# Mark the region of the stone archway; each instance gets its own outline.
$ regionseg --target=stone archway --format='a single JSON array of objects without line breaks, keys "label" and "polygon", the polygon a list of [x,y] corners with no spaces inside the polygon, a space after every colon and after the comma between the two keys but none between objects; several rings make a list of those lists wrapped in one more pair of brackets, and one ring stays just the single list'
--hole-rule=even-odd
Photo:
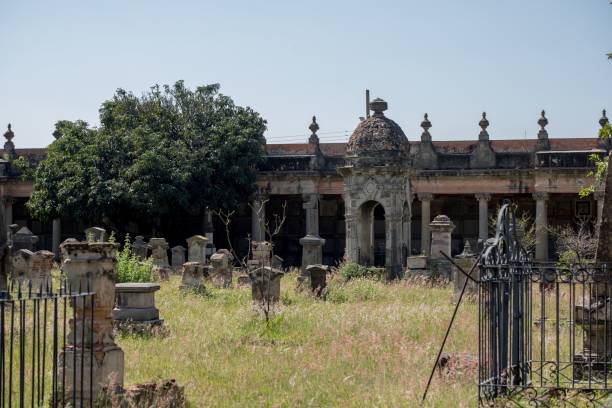
[{"label": "stone archway", "polygon": [[358,214],[358,249],[359,263],[363,265],[385,267],[386,249],[386,237],[385,210],[383,205],[379,202],[371,200],[365,202],[359,207]]}]

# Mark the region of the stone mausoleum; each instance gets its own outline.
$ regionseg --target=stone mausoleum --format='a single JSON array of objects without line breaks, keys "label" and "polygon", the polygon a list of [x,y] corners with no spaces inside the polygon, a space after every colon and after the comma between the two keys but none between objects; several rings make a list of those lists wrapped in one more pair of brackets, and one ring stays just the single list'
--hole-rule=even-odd
[{"label": "stone mausoleum", "polygon": [[[579,218],[596,221],[601,217],[603,200],[597,193],[587,198],[579,198],[579,191],[594,181],[588,174],[594,168],[588,156],[609,154],[611,143],[594,137],[560,138],[549,137],[545,111],[534,121],[535,137],[530,139],[492,140],[488,132],[489,120],[483,112],[473,138],[453,141],[436,141],[430,132],[432,125],[426,113],[421,125],[423,134],[407,137],[398,124],[385,115],[387,103],[379,98],[369,103],[366,116],[361,119],[347,143],[321,143],[317,134],[319,127],[314,116],[309,127],[311,135],[304,143],[266,145],[267,161],[258,169],[257,192],[239,207],[231,224],[230,236],[236,251],[246,253],[248,247],[247,234],[258,240],[265,239],[264,223],[253,214],[257,208],[268,218],[281,213],[286,202],[286,222],[280,234],[275,237],[275,254],[283,258],[284,266],[305,266],[310,263],[336,264],[344,258],[365,264],[385,267],[391,277],[401,275],[408,255],[428,254],[430,246],[430,224],[437,215],[444,214],[452,219],[451,255],[460,254],[466,240],[476,249],[478,239],[487,238],[489,218],[504,199],[510,199],[535,219],[537,232],[536,255],[537,260],[553,259],[555,253],[554,242],[548,234],[548,226],[574,223]],[[39,237],[37,249],[47,249],[57,253],[63,239],[78,235],[86,227],[68,218],[42,223],[29,217],[24,205],[32,191],[32,183],[18,178],[9,161],[22,155],[34,165],[45,157],[45,149],[15,149],[13,131],[9,125],[0,166],[0,195],[6,221],[26,227]],[[185,245],[185,238],[198,234],[205,235],[216,248],[228,247],[223,224],[209,213],[169,225],[161,225],[170,246]],[[132,235],[144,235],[147,241],[153,231],[132,231]],[[608,122],[605,111],[599,120],[600,127]]]}]

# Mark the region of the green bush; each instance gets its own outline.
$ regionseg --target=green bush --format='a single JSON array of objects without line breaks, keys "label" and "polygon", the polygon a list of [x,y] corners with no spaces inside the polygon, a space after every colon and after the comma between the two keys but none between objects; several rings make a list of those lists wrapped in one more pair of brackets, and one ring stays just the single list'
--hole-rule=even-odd
[{"label": "green bush", "polygon": [[131,251],[131,245],[129,236],[127,234],[123,247],[119,252],[117,256],[117,269],[116,282],[118,283],[151,282],[153,265],[151,258],[141,262]]},{"label": "green bush", "polygon": [[384,276],[385,272],[383,268],[372,267],[368,267],[360,265],[356,263],[349,262],[341,265],[339,269],[340,276],[341,276],[347,281],[353,279],[375,278],[379,279]]}]

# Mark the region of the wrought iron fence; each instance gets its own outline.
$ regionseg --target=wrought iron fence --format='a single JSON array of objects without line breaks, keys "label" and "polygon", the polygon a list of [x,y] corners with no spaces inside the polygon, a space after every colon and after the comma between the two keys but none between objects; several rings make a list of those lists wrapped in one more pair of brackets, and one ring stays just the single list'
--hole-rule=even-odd
[{"label": "wrought iron fence", "polygon": [[611,264],[571,264],[535,263],[521,245],[510,203],[506,203],[500,211],[495,238],[487,240],[480,260],[478,349],[479,359],[479,402],[484,405],[501,397],[520,406],[548,406],[555,399],[575,404],[582,399],[590,406],[597,405],[612,392],[612,302]]},{"label": "wrought iron fence", "polygon": [[92,395],[83,396],[84,389],[91,389],[93,373],[91,363],[93,359],[93,348],[87,354],[76,350],[83,349],[83,344],[93,344],[93,317],[94,293],[89,290],[89,285],[85,288],[71,288],[65,281],[54,283],[50,280],[13,282],[8,289],[0,292],[0,407],[49,406],[93,406]]}]

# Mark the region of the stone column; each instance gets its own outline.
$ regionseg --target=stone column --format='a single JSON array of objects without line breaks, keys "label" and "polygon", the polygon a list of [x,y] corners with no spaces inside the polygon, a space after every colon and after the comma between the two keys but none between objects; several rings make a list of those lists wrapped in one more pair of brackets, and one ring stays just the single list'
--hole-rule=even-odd
[{"label": "stone column", "polygon": [[[112,311],[115,301],[115,271],[117,244],[105,242],[81,242],[70,240],[65,242],[60,246],[63,257],[62,271],[66,274],[69,292],[75,293],[89,289],[94,294],[93,313],[91,309],[92,305],[88,297],[83,305],[81,298],[71,304],[75,309],[76,319],[70,321],[71,331],[67,337],[68,343],[60,356],[60,361],[66,361],[65,372],[59,376],[66,379],[64,391],[67,402],[71,400],[73,390],[76,386],[77,405],[83,404],[88,407],[91,394],[95,398],[104,386],[113,389],[122,387],[124,375],[124,353],[114,341]],[[84,367],[92,369],[92,386],[89,388],[89,381],[85,381],[81,400],[80,367],[81,358],[84,359]],[[73,328],[76,327],[76,344],[73,344]],[[73,373],[76,369],[77,384],[73,383]],[[84,330],[84,343],[80,340]],[[91,361],[92,348],[95,360]],[[83,376],[88,379],[89,372]],[[72,362],[76,360],[76,368]],[[93,332],[89,331],[93,326]],[[91,320],[93,314],[93,325]]]},{"label": "stone column", "polygon": [[258,196],[253,200],[251,209],[252,213],[252,237],[251,237],[253,241],[265,241],[265,202],[262,197]]},{"label": "stone column", "polygon": [[604,207],[604,191],[599,190],[601,191],[598,191],[594,192],[594,197],[596,201],[597,213],[597,228],[601,223]]},{"label": "stone column", "polygon": [[403,269],[404,261],[402,258],[402,242],[401,238],[402,234],[402,219],[401,215],[395,214],[393,215],[385,215],[386,249],[385,260],[387,272],[389,279],[397,279],[403,277]]},{"label": "stone column", "polygon": [[61,231],[61,220],[58,218],[52,220],[52,251],[55,259],[57,262],[60,258]]},{"label": "stone column", "polygon": [[209,258],[214,252],[214,228],[212,218],[212,213],[207,207],[204,211],[204,234],[208,240],[206,254]]},{"label": "stone column", "polygon": [[488,203],[492,196],[488,193],[477,193],[474,197],[478,200],[479,206],[479,232],[478,239],[484,242],[488,237]]},{"label": "stone column", "polygon": [[299,241],[303,248],[302,255],[302,262],[301,267],[303,275],[304,274],[308,265],[313,265],[322,264],[322,247],[326,241],[319,236],[319,195],[315,193],[313,194],[306,194],[303,196],[304,200],[303,207],[305,211],[306,219],[306,236],[300,239]]},{"label": "stone column", "polygon": [[10,196],[7,196],[3,197],[4,210],[5,214],[5,221],[7,226],[13,224],[13,208],[14,198]]},{"label": "stone column", "polygon": [[354,214],[350,214],[346,213],[345,216],[345,229],[346,233],[345,254],[346,261],[351,262],[358,262],[358,247],[357,224],[357,218]]},{"label": "stone column", "polygon": [[430,255],[430,238],[431,206],[431,202],[433,198],[433,193],[418,193],[417,195],[419,200],[421,201],[421,253],[424,253],[426,255]]},{"label": "stone column", "polygon": [[536,216],[535,220],[536,232],[536,242],[535,259],[539,262],[544,262],[548,261],[548,238],[547,215],[547,201],[549,197],[548,192],[536,192],[532,194],[535,201],[536,199]]}]

